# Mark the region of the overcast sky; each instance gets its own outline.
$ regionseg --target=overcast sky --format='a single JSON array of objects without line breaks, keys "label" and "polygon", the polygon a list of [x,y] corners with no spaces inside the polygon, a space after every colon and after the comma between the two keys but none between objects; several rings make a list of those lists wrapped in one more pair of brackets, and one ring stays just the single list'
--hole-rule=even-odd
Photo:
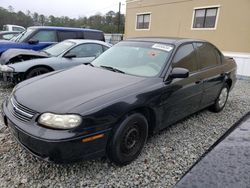
[{"label": "overcast sky", "polygon": [[20,10],[24,12],[28,10],[32,12],[36,12],[40,14],[43,14],[47,16],[51,15],[58,16],[67,16],[71,18],[77,18],[80,16],[90,16],[95,14],[99,12],[103,14],[104,14],[110,10],[112,10],[116,12],[118,12],[119,6],[119,2],[123,3],[122,4],[121,12],[125,14],[125,0],[0,0],[0,6],[6,8],[11,5],[14,9],[14,11],[18,11]]}]

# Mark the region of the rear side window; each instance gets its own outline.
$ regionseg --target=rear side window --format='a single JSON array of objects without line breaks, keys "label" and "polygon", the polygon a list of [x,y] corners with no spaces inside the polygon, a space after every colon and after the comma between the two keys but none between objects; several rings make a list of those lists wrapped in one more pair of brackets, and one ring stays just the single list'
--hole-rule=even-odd
[{"label": "rear side window", "polygon": [[75,31],[58,31],[58,35],[59,41],[62,41],[68,39],[83,39],[83,32]]},{"label": "rear side window", "polygon": [[40,42],[57,42],[56,32],[51,30],[50,31],[48,30],[41,30],[37,32],[31,39],[38,40]]},{"label": "rear side window", "polygon": [[199,59],[198,61],[201,69],[205,69],[211,67],[213,67],[217,65],[221,64],[221,57],[219,53],[216,48],[214,48],[211,44],[207,43],[196,43],[197,50]]},{"label": "rear side window", "polygon": [[89,31],[84,31],[84,37],[85,39],[89,39],[98,40],[105,41],[104,36],[105,35],[101,32]]},{"label": "rear side window", "polygon": [[178,49],[176,53],[172,62],[173,62],[172,67],[176,67],[185,68],[189,70],[190,72],[194,72],[198,70],[197,64],[196,61],[195,51],[193,45],[191,44],[185,44],[178,48]]}]

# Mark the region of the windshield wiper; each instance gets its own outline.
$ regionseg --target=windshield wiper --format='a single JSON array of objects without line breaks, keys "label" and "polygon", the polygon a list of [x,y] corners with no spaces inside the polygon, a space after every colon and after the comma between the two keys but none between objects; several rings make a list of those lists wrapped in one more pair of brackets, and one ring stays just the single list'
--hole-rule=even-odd
[{"label": "windshield wiper", "polygon": [[87,63],[82,63],[85,65],[89,65],[93,67],[95,66],[91,63],[89,62]]},{"label": "windshield wiper", "polygon": [[126,73],[116,68],[109,66],[104,66],[102,65],[99,67],[104,68],[111,71],[121,73],[125,74],[123,73]]}]

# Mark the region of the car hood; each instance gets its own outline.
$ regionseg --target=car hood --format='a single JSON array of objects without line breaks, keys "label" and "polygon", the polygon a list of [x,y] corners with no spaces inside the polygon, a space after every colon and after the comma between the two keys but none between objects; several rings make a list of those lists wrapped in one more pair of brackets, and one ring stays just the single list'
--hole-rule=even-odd
[{"label": "car hood", "polygon": [[[34,79],[32,82],[28,80],[20,85],[15,91],[14,96],[19,103],[29,108],[38,112],[70,113],[72,109],[90,101],[92,101],[105,95],[111,94],[116,91],[130,86],[142,81],[147,78],[138,77],[114,72],[100,68],[85,65],[81,65],[55,74],[49,74],[45,76],[44,75],[39,78]],[[87,111],[91,109],[83,109]],[[83,111],[78,113],[84,113]]]},{"label": "car hood", "polygon": [[22,55],[28,56],[45,57],[49,57],[46,53],[41,51],[37,51],[25,49],[9,49],[2,53],[0,60],[0,64],[7,64],[12,58]]}]

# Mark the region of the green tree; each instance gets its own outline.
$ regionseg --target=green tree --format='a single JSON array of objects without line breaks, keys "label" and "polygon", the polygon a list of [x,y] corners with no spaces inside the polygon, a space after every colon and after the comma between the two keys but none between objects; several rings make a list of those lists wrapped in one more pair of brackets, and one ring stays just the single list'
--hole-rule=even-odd
[{"label": "green tree", "polygon": [[[36,12],[32,13],[29,11],[26,12],[26,14],[21,11],[15,12],[14,11],[13,7],[9,6],[8,9],[7,9],[0,7],[0,30],[4,24],[13,24],[20,25],[26,27],[37,25],[63,26],[66,27],[74,27],[89,28],[98,29],[103,31],[106,33],[118,33],[119,13],[115,13],[114,11],[110,11],[103,15],[100,13],[98,13],[92,16],[88,17],[80,17],[76,19],[74,18],[69,18],[68,16],[56,17],[53,15],[46,16],[42,14],[40,14]],[[123,33],[124,29],[125,16],[122,13],[120,16],[120,32]]]}]

